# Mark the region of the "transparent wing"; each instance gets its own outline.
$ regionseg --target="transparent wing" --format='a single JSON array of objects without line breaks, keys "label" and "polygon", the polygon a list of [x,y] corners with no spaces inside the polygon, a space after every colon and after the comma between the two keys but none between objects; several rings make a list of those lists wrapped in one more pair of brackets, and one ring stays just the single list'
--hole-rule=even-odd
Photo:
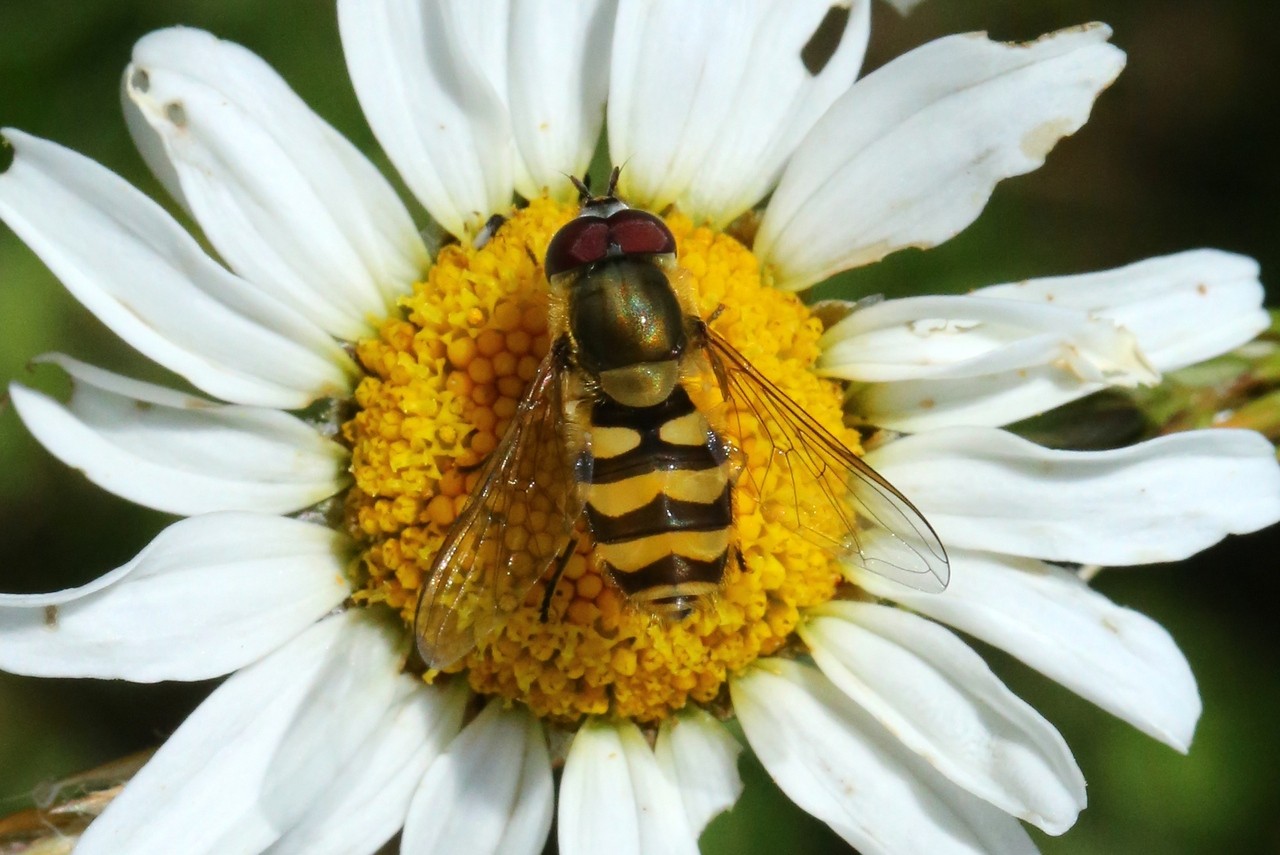
[{"label": "transparent wing", "polygon": [[419,597],[415,621],[418,650],[430,668],[447,668],[501,627],[566,546],[584,504],[574,473],[573,453],[567,438],[562,385],[563,359],[554,348],[542,364],[501,443],[486,462],[477,487],[459,518],[455,521],[435,559]]},{"label": "transparent wing", "polygon": [[750,463],[739,477],[750,485],[763,505],[766,516],[782,522],[810,542],[869,571],[923,591],[943,591],[949,580],[949,559],[936,533],[912,503],[763,375],[725,339],[705,326],[706,354],[727,402],[726,417]]}]

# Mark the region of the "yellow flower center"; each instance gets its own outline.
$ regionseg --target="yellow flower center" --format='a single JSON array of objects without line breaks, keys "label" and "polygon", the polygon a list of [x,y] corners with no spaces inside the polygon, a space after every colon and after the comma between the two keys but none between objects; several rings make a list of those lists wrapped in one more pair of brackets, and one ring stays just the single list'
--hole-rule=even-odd
[{"label": "yellow flower center", "polygon": [[[577,210],[541,198],[515,213],[481,249],[455,244],[440,251],[427,279],[402,301],[404,315],[384,322],[377,337],[360,342],[356,352],[367,374],[356,390],[357,413],[342,428],[351,447],[354,483],[347,500],[347,525],[363,545],[357,600],[388,604],[412,627],[418,592],[444,537],[476,486],[479,465],[498,444],[550,344],[546,318],[548,291],[541,264],[550,238]],[[568,722],[587,714],[610,714],[651,722],[692,701],[706,705],[718,699],[728,675],[787,645],[802,610],[833,598],[841,577],[833,560],[786,527],[747,483],[766,480],[742,477],[735,488],[733,537],[743,564],[730,560],[720,594],[684,621],[664,621],[629,601],[609,580],[585,534],[557,580],[550,574],[528,594],[500,631],[448,671],[463,672],[475,691],[522,702],[540,716]],[[796,297],[769,287],[752,252],[731,236],[699,227],[677,214],[666,218],[704,318],[721,309],[714,326],[774,383],[824,426],[856,450],[858,435],[843,426],[840,389],[812,374],[821,326]],[[548,584],[555,584],[547,620],[541,608]],[[748,455],[747,467],[764,467],[768,454]]]}]

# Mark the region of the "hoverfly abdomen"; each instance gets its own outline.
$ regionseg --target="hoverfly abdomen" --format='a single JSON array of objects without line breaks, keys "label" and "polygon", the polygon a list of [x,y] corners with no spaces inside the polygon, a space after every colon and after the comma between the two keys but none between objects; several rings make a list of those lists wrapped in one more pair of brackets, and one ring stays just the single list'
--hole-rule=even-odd
[{"label": "hoverfly abdomen", "polygon": [[634,601],[647,605],[666,618],[683,618],[691,612],[695,601],[717,590],[723,578],[729,550],[732,519],[731,483],[725,448],[683,388],[677,384],[667,399],[654,407],[635,408],[604,398],[595,403],[590,416],[593,463],[586,499],[586,513],[597,549],[615,584]]}]

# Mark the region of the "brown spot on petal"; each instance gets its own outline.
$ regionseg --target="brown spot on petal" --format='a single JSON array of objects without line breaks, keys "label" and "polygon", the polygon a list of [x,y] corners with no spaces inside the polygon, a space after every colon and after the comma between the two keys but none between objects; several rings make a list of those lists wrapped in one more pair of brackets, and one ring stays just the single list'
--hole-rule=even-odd
[{"label": "brown spot on petal", "polygon": [[1022,138],[1020,147],[1023,153],[1030,159],[1041,163],[1061,138],[1072,132],[1071,124],[1066,119],[1054,119],[1039,125]]},{"label": "brown spot on petal", "polygon": [[183,104],[179,101],[173,101],[165,106],[165,116],[175,127],[184,128],[188,125],[188,118]]}]

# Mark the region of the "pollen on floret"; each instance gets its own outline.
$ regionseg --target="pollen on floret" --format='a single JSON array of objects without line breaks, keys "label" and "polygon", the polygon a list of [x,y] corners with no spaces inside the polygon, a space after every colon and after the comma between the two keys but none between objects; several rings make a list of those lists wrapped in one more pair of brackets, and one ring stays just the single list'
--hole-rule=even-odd
[{"label": "pollen on floret", "polygon": [[[352,450],[354,485],[347,497],[347,526],[363,546],[358,601],[387,603],[411,628],[419,590],[443,539],[478,485],[480,463],[498,446],[517,413],[520,399],[551,345],[547,322],[547,287],[541,264],[550,238],[577,210],[542,198],[515,212],[484,246],[450,245],[441,250],[426,280],[401,302],[402,314],[383,323],[376,337],[360,342],[355,351],[366,373],[355,394],[358,410],[341,431]],[[729,674],[788,645],[802,609],[833,599],[842,576],[834,561],[785,527],[771,507],[772,496],[758,497],[740,483],[734,494],[734,542],[743,562],[731,561],[720,592],[684,621],[666,623],[629,601],[610,580],[579,520],[577,546],[555,577],[548,576],[524,594],[498,633],[447,671],[468,680],[473,690],[523,703],[539,716],[565,722],[605,712],[641,721],[656,721],[689,702],[708,704],[719,697]],[[767,286],[755,256],[732,236],[702,228],[677,214],[665,218],[678,245],[678,258],[705,318],[718,311],[714,326],[768,377],[819,422],[856,449],[857,436],[843,426],[840,389],[812,373],[822,327],[797,298]],[[519,510],[523,517],[503,533],[511,550],[547,534],[558,522],[537,508]],[[750,436],[727,438],[742,445],[750,466],[766,467]]]}]

